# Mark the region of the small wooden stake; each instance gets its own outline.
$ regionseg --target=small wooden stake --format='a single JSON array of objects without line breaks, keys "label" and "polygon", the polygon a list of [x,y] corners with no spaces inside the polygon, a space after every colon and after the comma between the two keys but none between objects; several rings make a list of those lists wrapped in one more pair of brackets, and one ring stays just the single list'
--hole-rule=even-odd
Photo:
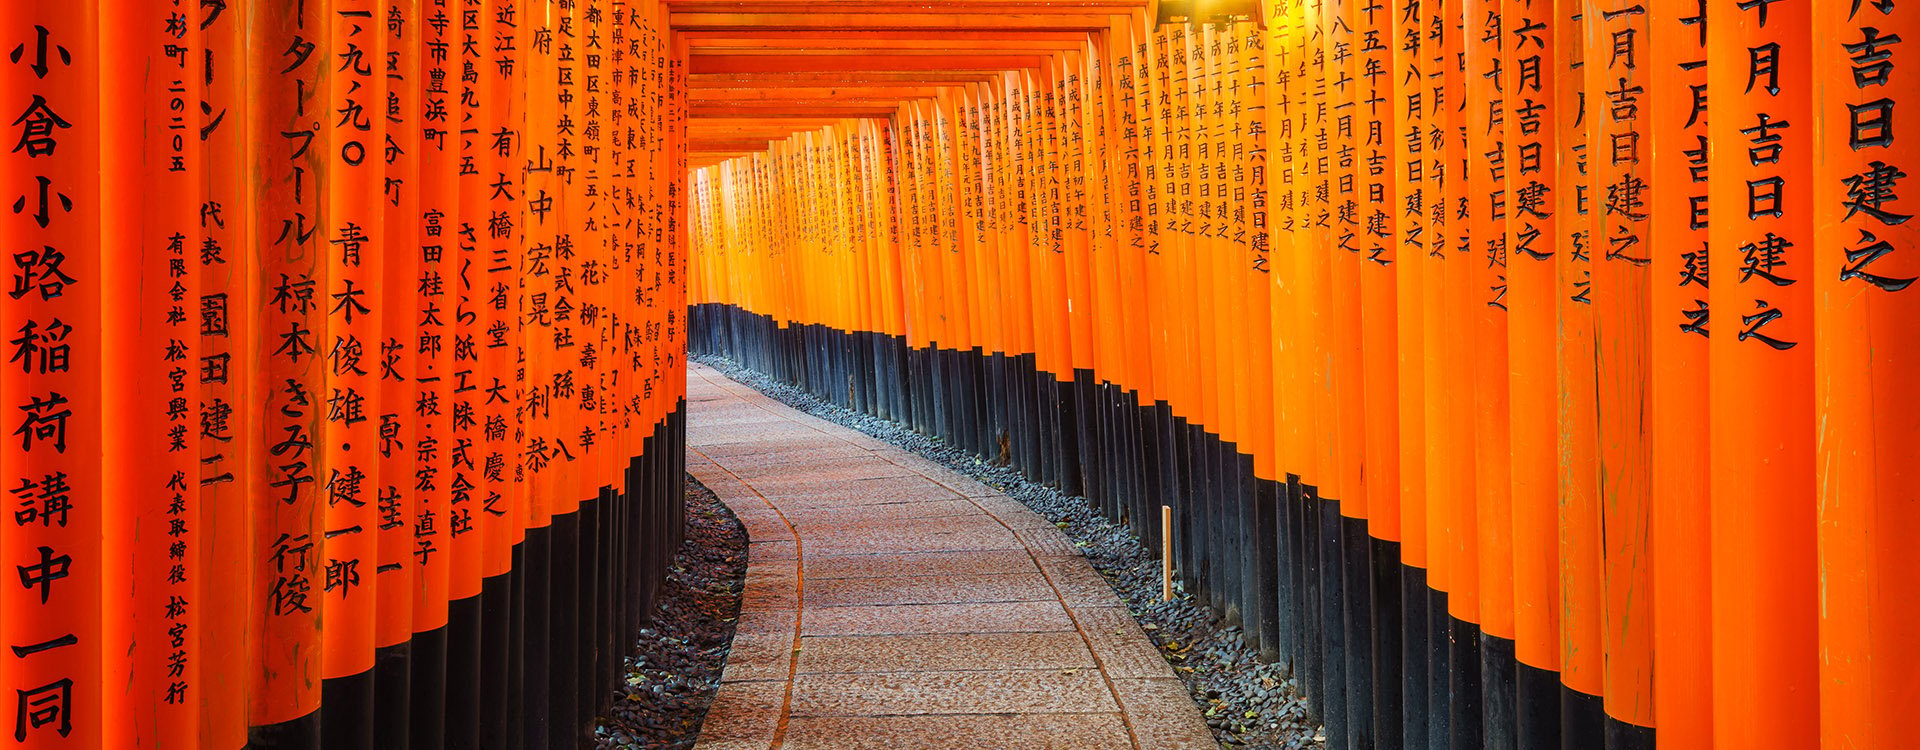
[{"label": "small wooden stake", "polygon": [[1167,505],[1162,505],[1162,516],[1163,560],[1162,570],[1163,574],[1163,601],[1171,601],[1173,597],[1172,586],[1172,572],[1173,568],[1172,555],[1173,546],[1171,520],[1171,507]]}]

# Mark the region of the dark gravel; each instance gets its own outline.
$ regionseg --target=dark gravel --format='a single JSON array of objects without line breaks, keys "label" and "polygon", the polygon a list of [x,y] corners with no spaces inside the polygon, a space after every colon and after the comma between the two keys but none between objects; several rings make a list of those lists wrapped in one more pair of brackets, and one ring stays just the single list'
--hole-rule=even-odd
[{"label": "dark gravel", "polygon": [[748,541],[742,524],[718,498],[691,475],[686,476],[686,537],[674,559],[652,623],[642,631],[634,653],[625,659],[626,684],[615,694],[610,712],[599,719],[595,732],[596,748],[692,749],[702,723],[716,693],[740,612]]},{"label": "dark gravel", "polygon": [[1259,663],[1256,652],[1242,642],[1241,631],[1216,619],[1208,605],[1194,601],[1177,583],[1173,602],[1161,602],[1161,565],[1125,528],[1111,523],[1086,500],[1030,481],[1013,468],[985,463],[970,453],[899,424],[843,408],[724,358],[703,355],[692,358],[789,406],[918,454],[985,483],[1026,505],[1064,531],[1122,599],[1186,685],[1223,747],[1271,750],[1325,747],[1316,727],[1307,722],[1304,703],[1283,665]]}]

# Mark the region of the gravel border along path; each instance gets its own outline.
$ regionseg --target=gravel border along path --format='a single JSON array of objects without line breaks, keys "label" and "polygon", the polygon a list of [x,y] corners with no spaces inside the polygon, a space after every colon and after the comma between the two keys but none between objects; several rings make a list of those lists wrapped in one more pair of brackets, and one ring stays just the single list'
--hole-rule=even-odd
[{"label": "gravel border along path", "polygon": [[1282,665],[1258,663],[1255,652],[1242,642],[1240,629],[1217,621],[1208,607],[1195,601],[1176,584],[1174,601],[1160,601],[1160,563],[1124,528],[1110,523],[1083,498],[1067,495],[1028,480],[1012,468],[984,463],[965,451],[890,421],[848,410],[724,358],[700,355],[690,357],[791,407],[921,455],[997,489],[1024,504],[1064,531],[1123,601],[1186,685],[1222,747],[1273,750],[1324,747],[1324,739],[1306,719],[1305,706]]},{"label": "gravel border along path", "polygon": [[672,565],[652,623],[642,631],[634,653],[625,658],[625,684],[615,695],[610,713],[599,718],[594,745],[601,750],[636,748],[678,750],[691,749],[719,686],[724,664],[732,643],[742,600],[748,541],[742,524],[710,490],[688,473],[686,480],[687,536]]}]

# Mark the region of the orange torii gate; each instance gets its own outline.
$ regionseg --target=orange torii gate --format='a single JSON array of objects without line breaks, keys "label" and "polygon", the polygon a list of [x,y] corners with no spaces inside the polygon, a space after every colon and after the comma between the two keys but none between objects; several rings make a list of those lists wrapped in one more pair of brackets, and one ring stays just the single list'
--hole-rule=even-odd
[{"label": "orange torii gate", "polygon": [[[1172,506],[1179,575],[1270,657],[1288,660],[1335,747],[1895,747],[1913,730],[1915,601],[1920,579],[1902,556],[1919,517],[1903,484],[1920,458],[1920,424],[1902,384],[1919,347],[1909,277],[1919,276],[1896,102],[1917,88],[1900,63],[1917,14],[1891,3],[1578,0],[1270,0],[1238,20],[1160,23],[1153,8],[1056,7],[1000,17],[886,7],[870,21],[677,5],[695,40],[692,256],[693,347],[784,377],[842,405],[899,420],[1086,498],[1159,550],[1158,506]],[[827,60],[766,61],[797,49]]]}]

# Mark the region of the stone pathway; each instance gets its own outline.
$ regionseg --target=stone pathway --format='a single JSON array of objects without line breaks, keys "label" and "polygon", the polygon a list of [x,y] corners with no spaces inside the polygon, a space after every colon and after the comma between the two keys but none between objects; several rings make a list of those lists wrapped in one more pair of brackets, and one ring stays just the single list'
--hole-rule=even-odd
[{"label": "stone pathway", "polygon": [[803,414],[696,363],[689,370],[689,469],[741,518],[751,539],[743,609],[720,689],[700,734],[699,750],[847,750],[923,748],[1116,749],[1218,748],[1185,689],[1107,585],[1058,530],[1017,502],[967,477],[843,427]]}]

